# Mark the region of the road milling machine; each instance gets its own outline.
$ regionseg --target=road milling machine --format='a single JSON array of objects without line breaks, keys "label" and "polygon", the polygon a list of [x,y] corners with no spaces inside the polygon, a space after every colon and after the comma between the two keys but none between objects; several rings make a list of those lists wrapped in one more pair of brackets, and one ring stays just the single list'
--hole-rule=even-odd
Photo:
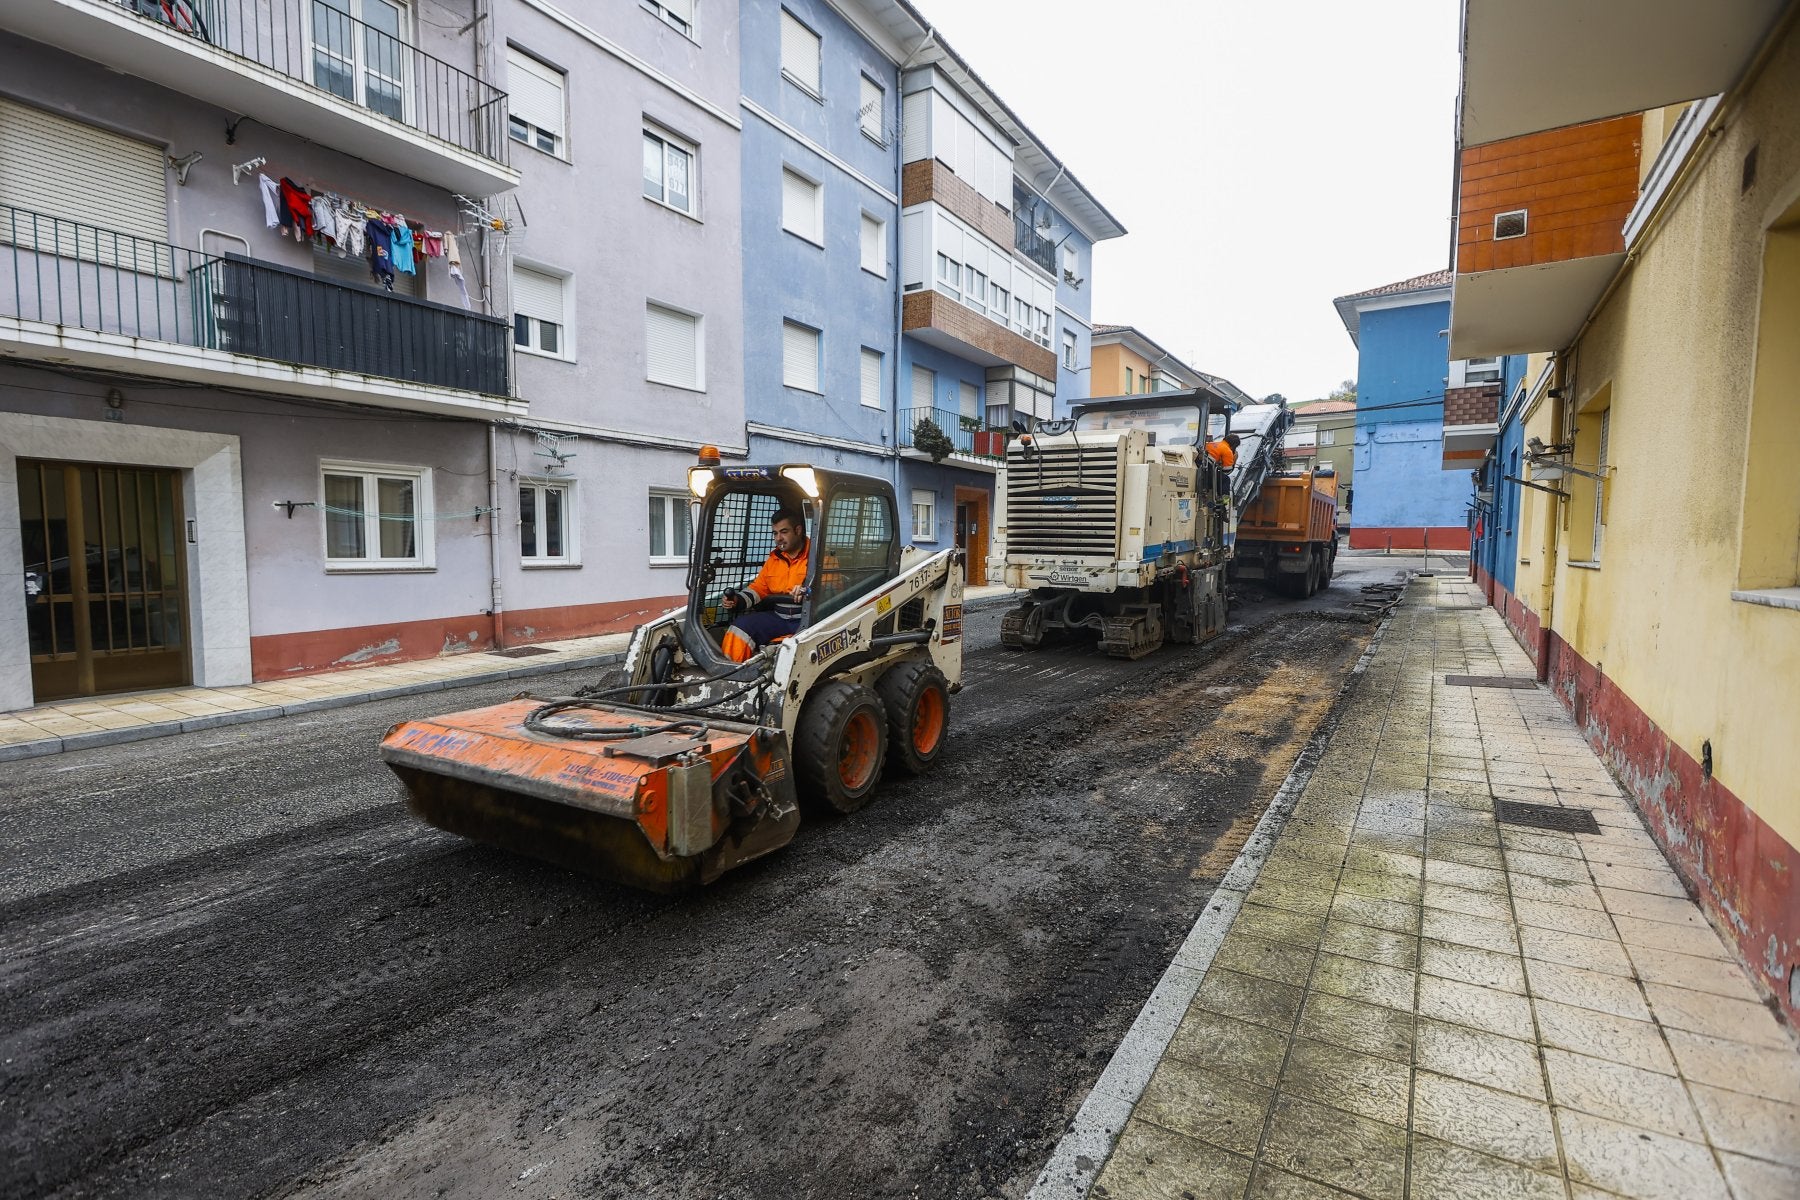
[{"label": "road milling machine", "polygon": [[[686,604],[634,630],[622,685],[585,696],[517,699],[494,706],[397,724],[382,742],[382,756],[403,783],[412,813],[440,829],[652,890],[680,891],[787,844],[800,824],[802,807],[848,814],[867,803],[885,770],[921,774],[940,758],[947,736],[951,696],[961,687],[963,552],[902,549],[894,490],[885,480],[805,465],[723,466],[710,446],[688,476],[695,502]],[[809,535],[798,632],[759,648],[747,662],[733,662],[722,647],[732,617],[723,597],[752,583],[773,547],[770,519],[781,509],[803,513]]]},{"label": "road milling machine", "polygon": [[1036,432],[1023,432],[1010,443],[997,485],[1002,519],[995,524],[989,580],[1031,593],[1002,619],[1001,640],[1007,646],[1036,649],[1053,630],[1094,629],[1108,655],[1138,659],[1169,641],[1199,643],[1223,632],[1227,618],[1226,570],[1236,527],[1231,478],[1204,450],[1205,432],[1215,424],[1221,435],[1233,404],[1208,388],[1087,401],[1076,406],[1072,420],[1043,423]]}]

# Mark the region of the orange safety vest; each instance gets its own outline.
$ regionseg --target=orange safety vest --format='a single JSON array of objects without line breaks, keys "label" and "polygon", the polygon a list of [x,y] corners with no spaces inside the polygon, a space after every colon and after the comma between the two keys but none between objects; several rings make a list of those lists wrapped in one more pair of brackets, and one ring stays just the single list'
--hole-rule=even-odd
[{"label": "orange safety vest", "polygon": [[1235,467],[1235,453],[1231,446],[1222,440],[1207,441],[1205,448],[1207,452],[1223,469],[1230,470]]},{"label": "orange safety vest", "polygon": [[776,594],[788,596],[805,584],[810,540],[804,542],[793,557],[784,556],[778,551],[772,552],[748,589],[756,595],[758,603]]}]

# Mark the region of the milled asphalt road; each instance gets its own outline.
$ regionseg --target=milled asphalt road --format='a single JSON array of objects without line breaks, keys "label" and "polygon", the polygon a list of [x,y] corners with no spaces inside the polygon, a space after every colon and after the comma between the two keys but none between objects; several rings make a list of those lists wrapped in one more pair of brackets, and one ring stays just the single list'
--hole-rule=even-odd
[{"label": "milled asphalt road", "polygon": [[[1397,578],[1404,560],[1341,557],[1337,585],[1314,601],[1244,603],[1227,638],[1125,664],[1080,643],[1025,655],[997,647],[998,607],[971,615],[964,691],[953,704],[954,738],[932,777],[890,784],[862,814],[809,827],[785,850],[687,898],[646,897],[454,838],[413,822],[374,747],[392,721],[504,699],[517,685],[475,687],[6,765],[0,815],[0,1194],[11,1196],[967,1196],[1022,1195],[1358,654],[1370,627],[1301,610],[1347,610],[1361,583]],[[546,695],[588,681],[574,675],[533,682]]]}]

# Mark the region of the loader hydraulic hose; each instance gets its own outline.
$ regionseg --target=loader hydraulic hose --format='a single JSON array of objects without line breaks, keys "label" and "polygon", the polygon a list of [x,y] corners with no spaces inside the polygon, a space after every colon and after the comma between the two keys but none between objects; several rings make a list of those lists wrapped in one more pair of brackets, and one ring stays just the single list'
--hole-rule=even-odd
[{"label": "loader hydraulic hose", "polygon": [[586,741],[610,741],[663,733],[686,732],[703,734],[706,726],[698,721],[680,721],[655,724],[633,723],[603,728],[584,728],[550,723],[549,718],[566,711],[584,709],[611,712],[605,706],[585,699],[568,698],[551,701],[531,711],[524,719],[524,728],[539,735]]}]

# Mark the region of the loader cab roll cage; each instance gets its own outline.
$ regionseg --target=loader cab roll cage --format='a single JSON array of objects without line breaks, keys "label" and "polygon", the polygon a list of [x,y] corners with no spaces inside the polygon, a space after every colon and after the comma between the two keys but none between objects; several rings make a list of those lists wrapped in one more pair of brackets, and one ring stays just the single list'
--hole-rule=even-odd
[{"label": "loader cab roll cage", "polygon": [[800,629],[826,618],[898,575],[901,550],[896,502],[891,484],[880,478],[798,464],[714,467],[697,502],[687,582],[689,625],[702,635],[708,651],[722,662],[721,642],[730,619],[721,603],[725,591],[749,586],[774,548],[771,518],[784,508],[799,512],[805,522],[808,548],[807,598],[801,606]]}]

